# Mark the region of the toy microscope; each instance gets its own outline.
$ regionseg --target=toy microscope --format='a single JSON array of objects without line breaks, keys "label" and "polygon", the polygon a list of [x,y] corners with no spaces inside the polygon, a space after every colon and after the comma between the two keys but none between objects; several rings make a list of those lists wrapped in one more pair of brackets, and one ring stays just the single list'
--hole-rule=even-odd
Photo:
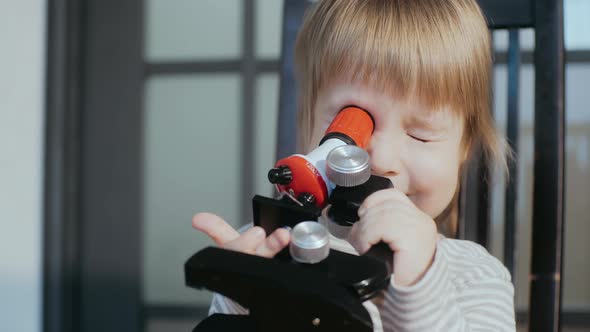
[{"label": "toy microscope", "polygon": [[268,235],[278,228],[287,226],[292,229],[290,245],[272,259],[211,247],[206,248],[193,255],[185,264],[185,282],[189,287],[217,292],[249,309],[249,315],[235,315],[215,314],[202,321],[193,331],[250,331],[254,332],[281,331],[356,331],[373,331],[373,322],[362,303],[377,295],[389,284],[393,261],[392,252],[386,244],[380,243],[372,247],[366,255],[358,256],[330,249],[329,242],[330,235],[345,239],[355,222],[359,220],[357,212],[364,199],[375,191],[394,187],[388,178],[371,175],[369,155],[365,150],[374,130],[374,121],[368,112],[358,106],[348,106],[341,110],[327,129],[318,147],[306,155],[296,154],[278,161],[268,174],[269,181],[275,185],[279,194],[279,198],[270,198],[257,195],[252,199],[254,224],[263,228]]}]

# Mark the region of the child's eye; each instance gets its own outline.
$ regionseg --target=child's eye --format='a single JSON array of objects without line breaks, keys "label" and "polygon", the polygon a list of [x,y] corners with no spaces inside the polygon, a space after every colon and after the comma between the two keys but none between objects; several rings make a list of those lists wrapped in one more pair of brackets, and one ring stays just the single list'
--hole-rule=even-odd
[{"label": "child's eye", "polygon": [[413,139],[423,143],[427,143],[431,141],[430,140],[422,137],[417,136],[412,134],[408,134],[408,136],[409,136]]}]

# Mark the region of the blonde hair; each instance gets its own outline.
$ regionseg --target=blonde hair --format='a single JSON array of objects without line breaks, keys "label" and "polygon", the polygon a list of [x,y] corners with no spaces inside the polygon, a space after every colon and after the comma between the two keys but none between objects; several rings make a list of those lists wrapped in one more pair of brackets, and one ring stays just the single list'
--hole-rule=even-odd
[{"label": "blonde hair", "polygon": [[[298,146],[300,150],[310,145],[311,133],[315,125],[313,112],[318,92],[335,78],[368,83],[384,92],[401,99],[414,96],[427,107],[433,110],[449,107],[465,120],[462,143],[467,158],[474,149],[481,148],[488,159],[506,168],[504,145],[497,135],[489,108],[491,104],[491,77],[492,63],[490,33],[483,15],[475,0],[321,0],[307,11],[295,45],[295,71],[298,82]],[[447,210],[444,215],[457,215]],[[455,197],[451,205],[457,206]]]}]

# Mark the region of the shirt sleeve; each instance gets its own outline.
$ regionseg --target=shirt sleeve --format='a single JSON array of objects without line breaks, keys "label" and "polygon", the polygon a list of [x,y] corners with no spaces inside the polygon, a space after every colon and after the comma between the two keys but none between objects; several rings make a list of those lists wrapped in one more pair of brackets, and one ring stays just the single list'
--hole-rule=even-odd
[{"label": "shirt sleeve", "polygon": [[514,290],[509,273],[500,261],[491,255],[482,247],[469,241],[442,239],[437,242],[437,249],[433,263],[423,278],[417,284],[407,287],[396,285],[393,278],[379,307],[384,331],[398,331],[402,332],[427,331],[516,331],[514,309]]}]

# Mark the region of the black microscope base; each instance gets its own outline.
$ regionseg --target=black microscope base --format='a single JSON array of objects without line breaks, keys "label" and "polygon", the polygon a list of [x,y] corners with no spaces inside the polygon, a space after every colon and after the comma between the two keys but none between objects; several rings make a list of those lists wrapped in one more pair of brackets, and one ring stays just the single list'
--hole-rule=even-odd
[{"label": "black microscope base", "polygon": [[[327,259],[317,264],[309,265],[260,257],[213,247],[202,249],[185,263],[185,279],[188,286],[199,289],[204,288],[225,295],[250,310],[250,315],[243,317],[221,316],[228,319],[228,327],[216,331],[230,331],[231,325],[243,323],[240,330],[254,326],[256,332],[277,331],[315,331],[372,332],[372,321],[362,302],[375,295],[389,283],[389,276],[385,264],[377,259],[370,257],[352,255],[332,250]],[[210,322],[202,322],[197,331],[201,331],[200,326],[208,324],[226,324],[216,321],[221,318],[217,317]]]}]

